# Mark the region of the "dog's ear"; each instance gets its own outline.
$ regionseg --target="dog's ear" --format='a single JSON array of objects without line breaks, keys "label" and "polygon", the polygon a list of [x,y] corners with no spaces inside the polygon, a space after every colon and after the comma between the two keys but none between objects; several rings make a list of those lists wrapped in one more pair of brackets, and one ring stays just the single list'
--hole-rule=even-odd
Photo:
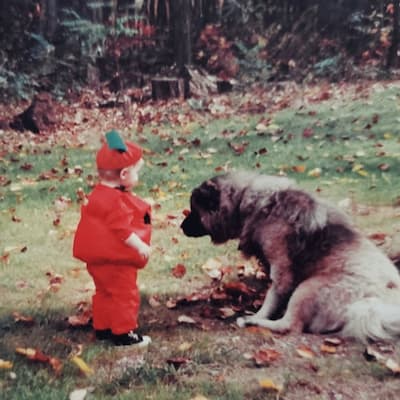
[{"label": "dog's ear", "polygon": [[215,211],[219,209],[220,199],[220,191],[218,187],[217,183],[212,180],[208,180],[202,184],[198,188],[193,191],[192,197],[194,202],[203,209],[209,211]]}]

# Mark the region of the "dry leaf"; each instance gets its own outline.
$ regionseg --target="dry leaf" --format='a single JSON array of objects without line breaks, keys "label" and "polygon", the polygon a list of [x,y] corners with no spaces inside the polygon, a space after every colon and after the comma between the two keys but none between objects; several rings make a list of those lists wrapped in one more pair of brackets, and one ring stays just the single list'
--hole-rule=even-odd
[{"label": "dry leaf", "polygon": [[342,340],[339,338],[324,338],[324,344],[334,346],[338,346],[342,344]]},{"label": "dry leaf", "polygon": [[283,390],[283,386],[284,385],[275,383],[273,380],[269,379],[261,379],[263,380],[259,380],[259,385],[264,389],[273,391],[280,392]]},{"label": "dry leaf", "polygon": [[23,355],[29,359],[30,360],[42,362],[47,362],[49,361],[49,357],[42,353],[40,350],[31,348],[21,348],[19,347],[15,350],[17,354]]},{"label": "dry leaf", "polygon": [[161,304],[157,297],[158,296],[150,296],[148,301],[150,306],[153,308],[159,307]]},{"label": "dry leaf", "polygon": [[0,359],[0,369],[11,369],[13,367],[13,363],[11,361],[7,361],[2,359]]},{"label": "dry leaf", "polygon": [[231,308],[229,307],[221,307],[223,308],[219,308],[219,314],[220,318],[224,319],[232,317],[237,313]]},{"label": "dry leaf", "polygon": [[80,326],[84,326],[88,325],[91,318],[91,315],[83,314],[79,314],[81,315],[77,315],[69,316],[68,318],[68,322],[70,326],[76,327]]},{"label": "dry leaf", "polygon": [[69,396],[69,400],[84,400],[86,396],[88,393],[88,389],[86,388],[82,389],[77,389],[71,392]]},{"label": "dry leaf", "polygon": [[13,312],[12,314],[15,322],[22,322],[28,325],[30,325],[34,324],[34,320],[33,317],[24,316],[18,312]]},{"label": "dry leaf", "polygon": [[58,358],[52,357],[49,358],[49,363],[54,371],[58,375],[62,372],[63,366],[62,362]]},{"label": "dry leaf", "polygon": [[252,357],[254,361],[257,366],[266,366],[270,364],[274,361],[278,359],[281,355],[280,353],[273,349],[261,349],[254,353]]},{"label": "dry leaf", "polygon": [[176,278],[182,278],[186,273],[186,267],[182,264],[177,264],[172,270],[172,275]]},{"label": "dry leaf", "polygon": [[196,324],[196,321],[192,318],[188,316],[184,315],[180,315],[182,316],[179,316],[177,320],[178,320],[179,323]]},{"label": "dry leaf", "polygon": [[177,304],[175,300],[173,299],[169,299],[166,303],[166,307],[170,309],[176,308]]},{"label": "dry leaf", "polygon": [[202,395],[196,395],[196,396],[190,399],[191,400],[209,400],[209,399]]},{"label": "dry leaf", "polygon": [[84,360],[77,356],[73,356],[71,359],[71,360],[80,370],[82,372],[87,376],[93,374],[94,372],[91,367],[88,366]]},{"label": "dry leaf", "polygon": [[305,346],[302,346],[296,349],[297,354],[304,358],[310,359],[315,357],[315,353],[309,348]]},{"label": "dry leaf", "polygon": [[221,259],[217,258],[211,258],[206,261],[206,262],[201,268],[207,275],[213,279],[218,279],[218,280],[222,279],[223,274],[221,270],[223,266]]},{"label": "dry leaf", "polygon": [[187,364],[190,360],[190,359],[182,357],[173,357],[175,358],[170,358],[166,360],[169,365],[171,365],[177,370],[183,365]]},{"label": "dry leaf", "polygon": [[192,343],[187,342],[183,342],[183,343],[179,345],[178,349],[183,352],[191,349],[192,347]]},{"label": "dry leaf", "polygon": [[316,178],[320,177],[322,172],[321,168],[315,168],[313,169],[308,172],[308,176],[314,177]]},{"label": "dry leaf", "polygon": [[294,165],[296,166],[292,166],[292,168],[291,168],[293,172],[300,173],[304,173],[306,169],[306,166],[304,165]]},{"label": "dry leaf", "polygon": [[336,346],[332,346],[324,344],[322,344],[320,348],[321,352],[331,354],[335,354],[337,350]]},{"label": "dry leaf", "polygon": [[261,335],[267,337],[272,337],[272,333],[268,328],[264,328],[256,326],[248,326],[245,328],[247,332],[249,332],[253,334]]}]

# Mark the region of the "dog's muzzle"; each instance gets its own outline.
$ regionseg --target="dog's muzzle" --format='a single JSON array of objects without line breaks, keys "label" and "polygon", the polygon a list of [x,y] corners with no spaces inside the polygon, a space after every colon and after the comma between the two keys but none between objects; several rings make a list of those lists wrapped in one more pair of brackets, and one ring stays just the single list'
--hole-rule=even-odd
[{"label": "dog's muzzle", "polygon": [[183,221],[180,227],[183,231],[184,234],[189,237],[199,237],[204,236],[209,234],[202,224],[201,221],[199,214],[193,211],[192,210]]}]

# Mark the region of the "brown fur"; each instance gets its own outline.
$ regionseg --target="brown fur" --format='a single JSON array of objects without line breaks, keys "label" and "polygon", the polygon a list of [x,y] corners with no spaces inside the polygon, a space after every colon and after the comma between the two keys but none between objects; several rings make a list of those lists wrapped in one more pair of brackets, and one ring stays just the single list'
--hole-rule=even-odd
[{"label": "brown fur", "polygon": [[[379,340],[394,339],[400,336],[400,277],[396,268],[384,254],[354,228],[347,216],[335,207],[299,189],[289,179],[242,172],[214,177],[193,190],[191,200],[191,212],[182,223],[183,232],[188,236],[195,237],[209,235],[214,243],[223,243],[231,239],[239,239],[239,249],[248,257],[255,256],[269,272],[272,283],[261,308],[256,314],[237,319],[239,326],[253,324],[265,327],[277,332],[306,331],[317,333],[339,331],[345,336],[352,336],[364,341],[371,339]],[[277,311],[285,309],[284,314],[277,319]]]}]

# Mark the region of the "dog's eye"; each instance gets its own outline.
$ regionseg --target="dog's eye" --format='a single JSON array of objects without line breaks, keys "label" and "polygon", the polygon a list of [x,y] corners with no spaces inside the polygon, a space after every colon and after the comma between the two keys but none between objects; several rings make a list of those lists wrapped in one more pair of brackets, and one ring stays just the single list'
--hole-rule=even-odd
[{"label": "dog's eye", "polygon": [[218,209],[220,200],[220,192],[213,186],[209,185],[205,185],[194,191],[193,196],[197,205],[203,209],[207,211],[215,211]]}]

